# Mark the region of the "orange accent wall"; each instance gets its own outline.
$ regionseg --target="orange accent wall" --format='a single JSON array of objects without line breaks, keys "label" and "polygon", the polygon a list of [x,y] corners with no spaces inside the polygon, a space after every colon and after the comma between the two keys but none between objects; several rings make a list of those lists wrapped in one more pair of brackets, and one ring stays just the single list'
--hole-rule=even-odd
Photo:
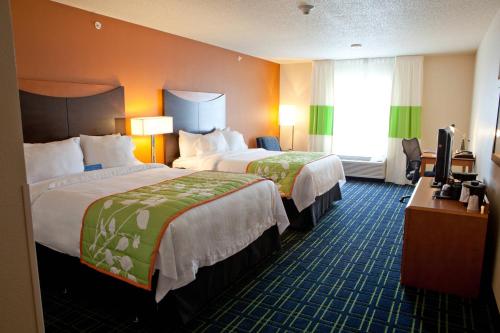
[{"label": "orange accent wall", "polygon": [[[279,65],[274,63],[192,40],[45,0],[12,0],[12,9],[18,78],[30,79],[79,82],[84,83],[123,85],[125,89],[125,101],[127,117],[161,115],[161,88],[182,90],[226,93],[227,125],[242,132],[250,146],[255,146],[255,137],[262,135],[274,135],[278,134],[277,114],[279,99]],[[136,154],[139,160],[150,161],[149,138],[139,137],[134,139],[137,146]],[[158,159],[163,159],[162,140],[158,140],[157,151]],[[97,20],[103,23],[103,29],[96,30],[93,23]],[[241,54],[242,60],[237,60]]]}]

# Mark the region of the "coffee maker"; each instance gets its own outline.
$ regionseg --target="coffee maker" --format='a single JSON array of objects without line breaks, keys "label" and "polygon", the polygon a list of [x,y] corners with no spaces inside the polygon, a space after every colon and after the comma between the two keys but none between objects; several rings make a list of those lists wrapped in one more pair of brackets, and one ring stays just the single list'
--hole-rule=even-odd
[{"label": "coffee maker", "polygon": [[466,181],[462,182],[462,190],[459,201],[467,205],[467,211],[476,212],[480,211],[483,204],[486,190],[486,185],[482,182],[475,180],[470,181]]}]

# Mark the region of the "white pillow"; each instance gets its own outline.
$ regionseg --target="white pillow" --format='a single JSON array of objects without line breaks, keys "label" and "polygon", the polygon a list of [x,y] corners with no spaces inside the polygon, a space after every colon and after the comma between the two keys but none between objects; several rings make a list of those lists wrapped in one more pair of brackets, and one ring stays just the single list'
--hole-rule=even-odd
[{"label": "white pillow", "polygon": [[220,131],[220,132],[224,137],[229,147],[229,151],[243,151],[248,149],[248,147],[245,142],[242,134],[236,131],[231,130],[228,128],[225,129]]},{"label": "white pillow", "polygon": [[77,139],[71,138],[66,140],[46,143],[28,144],[24,143],[24,153],[26,166],[27,182],[30,184],[44,180],[82,172],[84,171],[83,154]]},{"label": "white pillow", "polygon": [[196,152],[195,145],[196,142],[201,136],[202,138],[202,134],[196,134],[187,132],[180,130],[179,131],[179,143],[180,157],[189,157],[196,156]]},{"label": "white pillow", "polygon": [[214,132],[204,135],[198,138],[195,144],[196,156],[208,155],[213,154],[225,152],[229,150],[229,147],[224,137],[219,130]]},{"label": "white pillow", "polygon": [[80,143],[83,151],[85,164],[88,165],[97,164],[101,164],[103,168],[107,168],[132,165],[136,165],[141,163],[135,157],[133,153],[135,146],[132,142],[131,137],[127,136],[112,135],[102,136],[94,136],[80,135]]}]

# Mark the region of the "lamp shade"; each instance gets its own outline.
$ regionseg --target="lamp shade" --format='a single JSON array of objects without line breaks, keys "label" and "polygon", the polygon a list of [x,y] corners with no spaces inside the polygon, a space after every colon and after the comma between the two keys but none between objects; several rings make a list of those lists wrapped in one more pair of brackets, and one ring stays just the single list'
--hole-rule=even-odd
[{"label": "lamp shade", "polygon": [[280,105],[279,110],[279,125],[282,126],[294,126],[296,122],[296,107],[292,105]]},{"label": "lamp shade", "polygon": [[132,135],[152,135],[172,133],[173,131],[173,117],[159,116],[161,117],[149,117],[131,118],[131,131]]}]

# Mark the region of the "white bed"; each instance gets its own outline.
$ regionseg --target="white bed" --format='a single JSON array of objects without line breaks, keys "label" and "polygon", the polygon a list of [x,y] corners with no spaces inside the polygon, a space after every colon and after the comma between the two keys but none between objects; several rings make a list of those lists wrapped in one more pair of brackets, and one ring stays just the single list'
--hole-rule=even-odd
[{"label": "white bed", "polygon": [[[186,285],[195,279],[198,268],[214,264],[227,258],[238,252],[254,241],[273,225],[277,225],[281,234],[289,224],[277,187],[270,181],[263,181],[221,198],[190,210],[177,218],[170,224],[161,241],[156,266],[160,273],[156,290],[156,299],[158,303],[169,291]],[[93,201],[104,196],[129,190],[142,186],[150,185],[165,180],[189,174],[194,171],[174,169],[158,164],[145,164],[133,166],[112,168],[81,173],[40,182],[30,185],[32,211],[35,240],[41,244],[59,252],[79,258],[81,225],[85,210]]]},{"label": "white bed", "polygon": [[[345,176],[341,161],[337,155],[331,155],[330,156],[308,164],[304,167],[298,176],[291,196],[299,212],[313,204],[317,197],[325,193],[339,183],[340,187],[345,181]],[[283,154],[283,152],[264,150],[266,149],[250,149],[238,152],[229,152],[200,156],[178,158],[173,163],[173,167],[195,170],[209,170],[244,173],[249,163],[256,160],[276,155]]]}]

